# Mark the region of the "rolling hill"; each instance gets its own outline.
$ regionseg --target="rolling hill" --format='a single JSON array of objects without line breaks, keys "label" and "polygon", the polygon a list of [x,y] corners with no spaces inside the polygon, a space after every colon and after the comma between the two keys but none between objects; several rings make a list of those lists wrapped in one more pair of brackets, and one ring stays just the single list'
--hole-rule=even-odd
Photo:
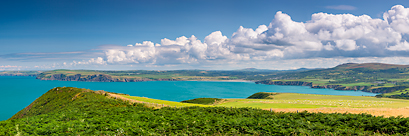
[{"label": "rolling hill", "polygon": [[313,88],[330,88],[338,90],[361,90],[366,92],[381,93],[387,93],[404,89],[409,87],[409,65],[399,65],[376,63],[366,63],[362,64],[348,63],[337,66],[333,68],[323,69],[318,69],[298,72],[286,73],[279,73],[272,77],[268,77],[268,79],[259,81],[258,83],[266,84],[285,85],[301,85],[310,86]]}]

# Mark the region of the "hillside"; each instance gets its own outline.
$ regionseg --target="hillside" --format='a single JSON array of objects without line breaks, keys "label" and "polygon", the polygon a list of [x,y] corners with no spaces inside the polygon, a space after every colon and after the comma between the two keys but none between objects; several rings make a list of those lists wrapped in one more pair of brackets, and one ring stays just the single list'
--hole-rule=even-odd
[{"label": "hillside", "polygon": [[47,71],[42,73],[37,76],[37,79],[46,80],[76,81],[87,81],[110,82],[127,82],[150,81],[175,81],[198,80],[235,80],[239,79],[244,80],[249,80],[262,79],[262,77],[268,75],[272,75],[276,73],[288,72],[290,71],[264,70],[253,69],[249,70],[246,69],[242,70],[232,70],[228,71],[218,70],[166,70],[162,71],[156,70],[140,70],[118,71],[109,71],[87,70],[57,70]]},{"label": "hillside", "polygon": [[299,85],[310,86],[313,88],[330,88],[338,90],[361,90],[366,92],[379,93],[387,93],[403,89],[408,88],[409,84],[409,65],[399,65],[376,63],[366,63],[362,64],[348,63],[337,66],[333,68],[323,69],[318,69],[306,71],[289,73],[282,74],[278,74],[266,80],[262,80],[256,83],[268,84],[283,85]]},{"label": "hillside", "polygon": [[365,114],[331,114],[302,112],[298,113],[278,113],[260,109],[248,108],[206,107],[192,107],[174,108],[166,107],[158,109],[148,107],[144,104],[134,104],[110,97],[105,95],[105,92],[101,91],[96,92],[91,90],[66,87],[59,87],[50,90],[27,107],[8,120],[4,121],[0,121],[0,135],[308,135],[364,135],[381,134],[385,135],[392,134],[408,134],[409,126],[408,127],[409,118],[391,117],[393,118],[376,117]]}]

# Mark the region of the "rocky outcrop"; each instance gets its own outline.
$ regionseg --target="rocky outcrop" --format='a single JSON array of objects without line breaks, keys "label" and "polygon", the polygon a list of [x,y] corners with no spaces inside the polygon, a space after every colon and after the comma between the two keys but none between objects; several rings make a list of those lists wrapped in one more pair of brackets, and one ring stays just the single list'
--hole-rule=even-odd
[{"label": "rocky outcrop", "polygon": [[294,81],[277,81],[266,80],[262,81],[257,81],[254,83],[258,84],[277,85],[286,85],[305,86],[309,86],[312,88],[326,89],[343,90],[350,90],[367,92],[374,93],[386,93],[391,92],[403,89],[408,87],[404,86],[386,87],[381,87],[373,89],[369,89],[372,87],[366,86],[348,86],[350,87],[339,85],[313,85],[312,82]]},{"label": "rocky outcrop", "polygon": [[46,80],[50,80],[69,81],[78,81],[97,82],[132,82],[151,81],[178,81],[174,79],[151,79],[143,78],[139,79],[129,78],[120,78],[122,79],[116,78],[112,78],[110,75],[100,74],[91,75],[83,76],[80,74],[79,74],[68,76],[64,74],[53,74],[55,75],[51,75],[51,77],[37,76],[36,80],[37,79]]}]

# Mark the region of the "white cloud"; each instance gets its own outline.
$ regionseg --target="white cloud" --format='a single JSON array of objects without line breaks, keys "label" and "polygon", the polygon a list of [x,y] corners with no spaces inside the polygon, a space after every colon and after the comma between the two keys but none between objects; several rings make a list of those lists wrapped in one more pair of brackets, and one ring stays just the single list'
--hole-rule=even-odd
[{"label": "white cloud", "polygon": [[401,42],[394,46],[391,46],[387,48],[388,50],[399,51],[409,51],[409,43],[406,41],[402,42]]},{"label": "white cloud", "polygon": [[[274,61],[300,59],[333,58],[343,57],[347,58],[384,57],[408,57],[409,45],[406,40],[409,38],[409,9],[399,5],[392,7],[390,11],[384,12],[384,19],[374,19],[367,15],[338,14],[316,13],[311,16],[311,20],[304,22],[292,21],[291,16],[280,11],[276,13],[274,18],[269,25],[261,25],[255,29],[240,26],[237,31],[233,33],[230,39],[228,38],[219,31],[215,31],[204,38],[203,42],[193,35],[189,37],[182,36],[173,40],[165,38],[159,43],[154,43],[150,41],[144,41],[135,45],[121,46],[114,46],[104,50],[105,55],[82,63],[97,64],[127,64],[150,65],[171,65],[190,64],[199,65],[245,63],[255,61]],[[341,5],[327,8],[338,9],[351,10],[356,8],[345,5]]]},{"label": "white cloud", "polygon": [[384,21],[385,19],[393,29],[399,32],[408,34],[409,32],[409,9],[404,7],[401,5],[397,5],[390,8],[392,9],[388,11],[383,14]]},{"label": "white cloud", "polygon": [[348,51],[353,50],[355,50],[357,48],[356,41],[352,40],[336,40],[335,42],[337,47],[342,50]]}]

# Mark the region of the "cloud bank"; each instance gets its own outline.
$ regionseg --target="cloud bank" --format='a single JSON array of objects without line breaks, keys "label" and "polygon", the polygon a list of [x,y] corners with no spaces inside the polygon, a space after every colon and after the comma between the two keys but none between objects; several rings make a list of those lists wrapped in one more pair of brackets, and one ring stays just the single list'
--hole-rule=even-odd
[{"label": "cloud bank", "polygon": [[144,41],[135,45],[119,46],[103,46],[104,56],[99,56],[83,63],[108,65],[112,64],[159,65],[172,65],[185,64],[194,65],[245,63],[256,61],[274,61],[325,58],[339,58],[392,57],[409,57],[409,45],[408,41],[409,35],[409,8],[406,8],[401,5],[396,5],[383,14],[383,19],[374,19],[367,15],[356,16],[351,14],[338,14],[318,13],[312,14],[311,19],[305,22],[297,22],[292,20],[290,15],[280,11],[276,13],[270,24],[266,25],[261,25],[254,29],[241,27],[228,38],[219,31],[215,31],[205,37],[203,41],[198,39],[193,35],[188,37],[184,36],[174,39],[162,38],[160,43],[154,43],[150,41]]}]

